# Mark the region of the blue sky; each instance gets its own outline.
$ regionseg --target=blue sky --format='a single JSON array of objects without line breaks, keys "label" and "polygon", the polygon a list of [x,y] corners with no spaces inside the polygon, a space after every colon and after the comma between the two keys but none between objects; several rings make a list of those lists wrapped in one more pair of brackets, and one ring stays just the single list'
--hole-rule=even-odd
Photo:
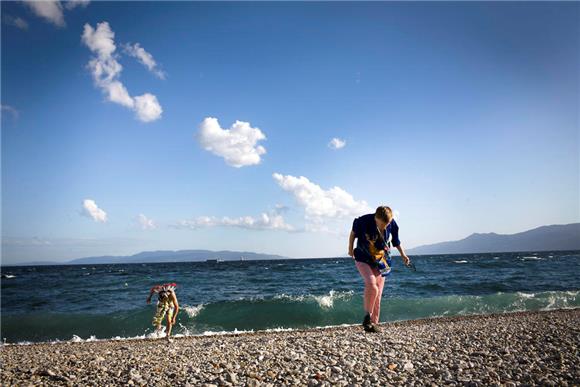
[{"label": "blue sky", "polygon": [[[384,203],[398,213],[402,243],[407,247],[465,237],[474,232],[512,233],[547,224],[579,222],[579,131],[580,5],[576,3],[455,3],[296,3],[90,2],[37,4],[2,1],[2,212],[3,262],[62,260],[95,255],[122,255],[157,249],[226,249],[273,253],[293,257],[345,256],[352,219]],[[329,145],[334,138],[342,148]]]}]

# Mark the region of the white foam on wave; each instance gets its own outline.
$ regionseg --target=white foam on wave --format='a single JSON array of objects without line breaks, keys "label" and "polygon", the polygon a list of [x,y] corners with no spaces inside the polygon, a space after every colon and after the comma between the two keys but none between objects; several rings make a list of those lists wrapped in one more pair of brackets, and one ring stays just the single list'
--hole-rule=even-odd
[{"label": "white foam on wave", "polygon": [[87,339],[83,339],[77,335],[73,335],[72,339],[68,341],[73,342],[90,342],[101,341],[95,337],[97,336],[92,335],[88,338]]},{"label": "white foam on wave", "polygon": [[7,274],[3,275],[2,274],[2,278],[8,279],[15,278],[15,275]]},{"label": "white foam on wave", "polygon": [[233,335],[247,333],[253,333],[256,331],[252,330],[239,330],[235,327],[233,331],[205,331],[200,335],[195,335],[198,336],[212,336],[229,335]]},{"label": "white foam on wave", "polygon": [[535,256],[525,256],[520,259],[522,260],[544,260],[544,258]]},{"label": "white foam on wave", "polygon": [[182,308],[189,317],[192,318],[196,317],[201,311],[204,307],[204,304],[199,304],[201,305],[194,306],[190,306],[186,305],[182,307]]},{"label": "white foam on wave", "polygon": [[349,300],[354,293],[354,291],[338,292],[334,290],[330,290],[329,294],[319,295],[293,295],[281,294],[274,296],[274,299],[286,299],[292,301],[298,302],[302,302],[310,300],[314,300],[321,308],[325,309],[329,309],[333,308],[335,300]]},{"label": "white foam on wave", "polygon": [[456,260],[458,261],[454,261],[454,263],[468,263],[468,261],[464,260]]},{"label": "white foam on wave", "polygon": [[516,292],[517,295],[525,299],[527,299],[534,298],[536,294],[532,293]]}]

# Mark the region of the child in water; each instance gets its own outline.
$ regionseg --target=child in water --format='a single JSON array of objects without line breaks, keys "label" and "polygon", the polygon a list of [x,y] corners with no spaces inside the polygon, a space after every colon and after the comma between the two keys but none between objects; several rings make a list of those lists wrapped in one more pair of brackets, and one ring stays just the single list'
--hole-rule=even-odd
[{"label": "child in water", "polygon": [[152,324],[156,327],[157,332],[161,331],[161,325],[164,317],[167,317],[166,337],[168,341],[172,341],[170,337],[172,328],[175,323],[179,308],[178,303],[175,292],[176,283],[168,283],[170,284],[157,285],[151,288],[149,296],[146,303],[150,304],[153,293],[158,293],[158,299],[156,311]]}]

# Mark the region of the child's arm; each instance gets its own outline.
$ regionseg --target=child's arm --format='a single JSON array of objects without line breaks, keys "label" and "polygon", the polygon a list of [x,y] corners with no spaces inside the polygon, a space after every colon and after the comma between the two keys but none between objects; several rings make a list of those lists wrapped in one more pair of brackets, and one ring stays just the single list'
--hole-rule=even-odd
[{"label": "child's arm", "polygon": [[173,315],[172,324],[173,326],[176,322],[176,318],[179,311],[179,305],[176,296],[175,291],[174,291],[172,292],[171,293],[172,301],[175,309]]},{"label": "child's arm", "polygon": [[152,295],[153,295],[158,287],[159,286],[155,286],[151,288],[150,293],[146,301],[148,305],[151,301]]}]

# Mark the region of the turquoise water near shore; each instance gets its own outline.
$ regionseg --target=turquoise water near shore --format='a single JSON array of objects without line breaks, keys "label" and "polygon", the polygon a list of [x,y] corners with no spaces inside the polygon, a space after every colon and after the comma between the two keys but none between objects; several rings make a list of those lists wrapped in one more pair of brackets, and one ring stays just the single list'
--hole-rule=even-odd
[{"label": "turquoise water near shore", "polygon": [[[213,263],[199,262],[183,263],[9,267],[2,268],[1,338],[8,342],[25,342],[145,337],[152,334],[151,318],[155,307],[145,303],[149,288],[157,283],[178,282],[177,294],[182,308],[174,333],[186,335],[246,330],[289,329],[359,323],[363,316],[362,301],[363,283],[351,259],[331,258],[264,261],[242,261]],[[382,300],[381,322],[430,317],[580,307],[580,252],[546,252],[471,254],[412,257],[417,267],[416,273],[404,267],[396,256],[393,274],[388,277]]]}]

